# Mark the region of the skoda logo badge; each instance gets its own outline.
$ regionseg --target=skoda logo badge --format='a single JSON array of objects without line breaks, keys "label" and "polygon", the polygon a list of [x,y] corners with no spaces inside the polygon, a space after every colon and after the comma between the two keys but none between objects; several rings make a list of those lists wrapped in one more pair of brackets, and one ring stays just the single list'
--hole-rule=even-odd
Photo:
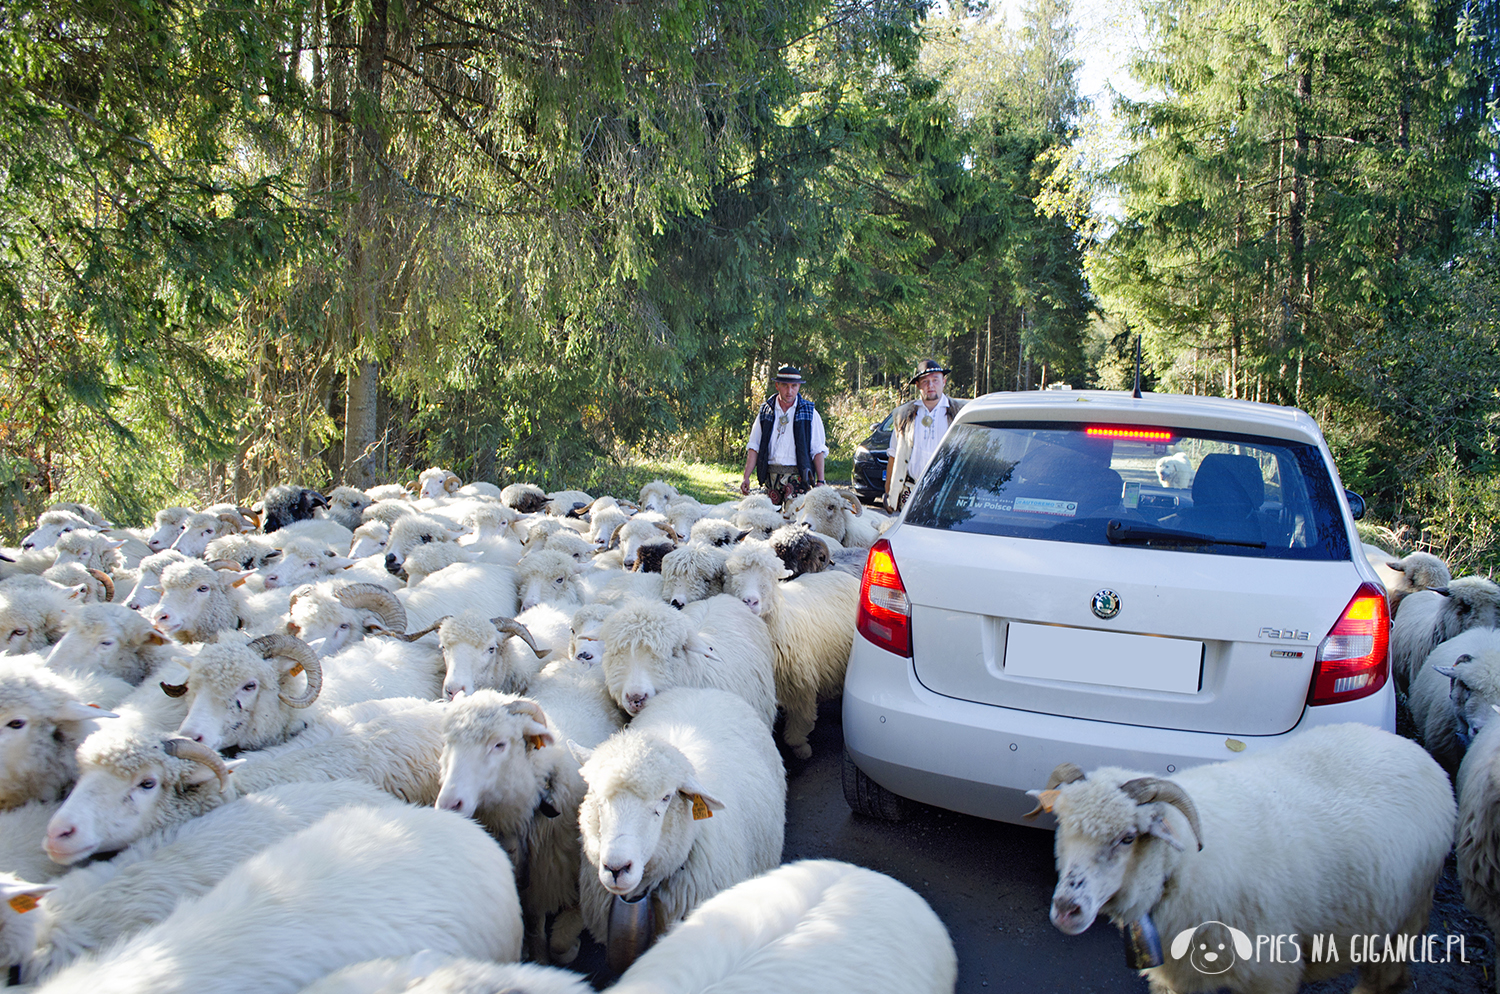
[{"label": "skoda logo badge", "polygon": [[1121,604],[1120,596],[1114,591],[1109,589],[1101,589],[1093,595],[1091,606],[1092,611],[1098,618],[1106,620],[1114,618],[1119,612]]}]

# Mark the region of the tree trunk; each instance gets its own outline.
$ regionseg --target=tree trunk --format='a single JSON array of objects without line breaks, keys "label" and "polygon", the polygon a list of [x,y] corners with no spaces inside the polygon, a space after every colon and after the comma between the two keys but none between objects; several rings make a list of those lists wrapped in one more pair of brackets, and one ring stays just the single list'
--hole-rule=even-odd
[{"label": "tree trunk", "polygon": [[345,484],[359,488],[369,487],[384,468],[375,453],[380,434],[377,413],[380,368],[374,357],[380,330],[380,306],[388,230],[384,217],[383,143],[378,123],[387,39],[387,0],[371,0],[368,17],[360,33],[356,84],[360,91],[354,118],[357,123],[357,142],[354,150],[355,186],[360,201],[355,205],[356,221],[350,256],[354,297],[352,349],[354,360],[350,368],[346,390],[344,456]]}]

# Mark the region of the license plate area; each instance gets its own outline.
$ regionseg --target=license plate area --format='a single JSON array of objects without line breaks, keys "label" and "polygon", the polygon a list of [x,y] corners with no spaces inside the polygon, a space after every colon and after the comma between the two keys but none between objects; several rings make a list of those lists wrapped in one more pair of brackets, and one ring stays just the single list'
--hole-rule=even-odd
[{"label": "license plate area", "polygon": [[1188,695],[1198,693],[1201,688],[1204,652],[1204,642],[1173,638],[1107,632],[1079,628],[1010,622],[1007,627],[1003,669],[1005,676]]}]

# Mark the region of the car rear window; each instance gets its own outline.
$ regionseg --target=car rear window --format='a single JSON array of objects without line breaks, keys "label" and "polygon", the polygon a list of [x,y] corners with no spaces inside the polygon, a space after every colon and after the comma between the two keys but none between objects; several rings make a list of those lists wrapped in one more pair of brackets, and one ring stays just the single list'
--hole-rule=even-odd
[{"label": "car rear window", "polygon": [[906,524],[954,531],[1092,544],[1128,545],[1197,553],[1308,560],[1348,560],[1351,554],[1332,478],[1316,446],[1279,439],[1164,427],[1002,422],[953,425],[913,497]]}]

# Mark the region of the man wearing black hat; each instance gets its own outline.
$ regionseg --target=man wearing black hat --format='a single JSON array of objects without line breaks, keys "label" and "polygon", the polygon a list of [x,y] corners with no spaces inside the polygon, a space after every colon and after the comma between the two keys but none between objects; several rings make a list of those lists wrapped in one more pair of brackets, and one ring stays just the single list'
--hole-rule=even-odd
[{"label": "man wearing black hat", "polygon": [[904,505],[912,487],[923,475],[947,429],[966,402],[945,396],[946,375],[951,371],[930,358],[917,363],[911,383],[918,390],[918,399],[899,407],[895,413],[885,485],[885,506],[892,511],[898,511]]},{"label": "man wearing black hat", "polygon": [[[799,396],[803,378],[799,368],[788,365],[780,368],[775,378],[776,395],[768,398],[761,406],[747,445],[747,454],[740,492],[748,495],[752,470],[774,503],[780,504],[787,496],[805,492],[813,486],[824,484],[824,460],[828,450],[823,423],[812,402]],[[765,459],[758,458],[763,450]]]}]

